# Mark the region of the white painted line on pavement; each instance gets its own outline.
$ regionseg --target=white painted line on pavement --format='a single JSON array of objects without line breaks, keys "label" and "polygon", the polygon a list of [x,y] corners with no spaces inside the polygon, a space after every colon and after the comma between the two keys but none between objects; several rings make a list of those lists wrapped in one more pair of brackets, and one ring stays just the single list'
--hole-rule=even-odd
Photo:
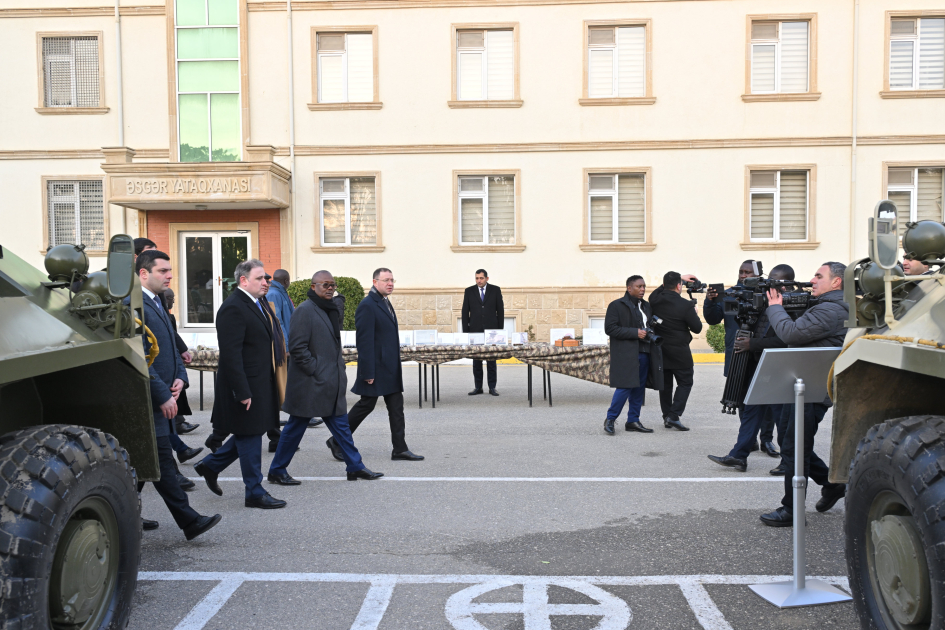
[{"label": "white painted line on pavement", "polygon": [[381,580],[373,580],[357,617],[350,630],[376,630],[380,624],[392,597],[396,581],[392,579],[385,579]]},{"label": "white painted line on pavement", "polygon": [[682,582],[678,583],[689,605],[701,626],[707,630],[733,630],[732,626],[726,621],[723,615],[701,583],[693,581]]},{"label": "white painted line on pavement", "polygon": [[[663,478],[597,477],[386,477],[386,476],[376,481],[437,482],[563,482],[586,483],[717,483],[740,482],[776,482],[783,485],[783,477],[731,477]],[[293,476],[300,481],[346,481],[346,477],[313,477]],[[219,477],[217,481],[235,482],[243,482],[242,477]],[[200,476],[187,478],[193,481],[204,481]]]},{"label": "white painted line on pavement", "polygon": [[[245,581],[241,574],[235,573],[227,576],[215,587],[194,607],[176,627],[175,630],[201,630],[219,611],[241,585]],[[139,579],[143,579],[139,573]]]}]

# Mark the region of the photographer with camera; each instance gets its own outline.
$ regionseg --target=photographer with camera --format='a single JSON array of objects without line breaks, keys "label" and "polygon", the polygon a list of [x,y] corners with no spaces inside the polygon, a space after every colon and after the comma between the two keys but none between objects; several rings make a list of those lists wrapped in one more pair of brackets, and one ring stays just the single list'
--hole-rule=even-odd
[{"label": "photographer with camera", "polygon": [[[664,276],[662,285],[652,292],[649,301],[654,315],[660,318],[661,322],[656,329],[663,338],[662,346],[664,382],[660,395],[660,404],[665,428],[674,428],[680,431],[690,430],[681,421],[693,384],[694,364],[689,345],[692,340],[692,333],[699,334],[702,329],[702,323],[695,309],[695,300],[682,297],[684,285],[691,291],[698,291],[704,287],[695,276],[669,271]],[[676,383],[675,395],[673,389],[674,378]]]},{"label": "photographer with camera", "polygon": [[615,436],[614,423],[628,400],[629,405],[625,430],[652,434],[652,429],[645,427],[639,420],[646,387],[660,390],[663,385],[661,339],[653,333],[651,326],[657,318],[653,315],[649,304],[643,299],[646,288],[645,282],[641,276],[633,275],[627,279],[627,291],[625,296],[608,304],[605,319],[605,332],[610,338],[610,385],[615,391],[604,424],[605,434]]},{"label": "photographer with camera", "polygon": [[[811,282],[813,288],[811,306],[794,321],[783,306],[781,293],[773,290],[768,292],[768,306],[766,314],[778,337],[792,348],[813,347],[842,347],[847,328],[848,307],[843,300],[843,277],[847,266],[838,262],[827,262],[820,266]],[[816,506],[817,512],[825,512],[834,506],[845,494],[847,485],[828,482],[828,465],[814,451],[814,438],[830,404],[828,399],[823,402],[804,404],[805,443],[801,446],[804,450],[804,474],[822,486],[822,495]],[[793,493],[792,476],[785,475],[783,505],[774,511],[760,516],[764,524],[775,527],[788,527],[793,525]],[[794,440],[795,404],[783,405],[781,422],[785,430],[782,447],[783,462],[794,462],[795,445]]]}]

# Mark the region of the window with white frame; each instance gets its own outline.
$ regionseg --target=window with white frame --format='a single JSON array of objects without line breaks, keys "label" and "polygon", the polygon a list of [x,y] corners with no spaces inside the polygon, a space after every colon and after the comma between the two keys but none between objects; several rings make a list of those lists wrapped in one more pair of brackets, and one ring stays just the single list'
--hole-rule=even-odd
[{"label": "window with white frame", "polygon": [[945,18],[922,18],[900,19],[891,19],[890,30],[889,69],[889,90],[918,90],[945,89]]},{"label": "window with white frame", "polygon": [[333,177],[319,179],[321,241],[324,246],[344,246],[375,245],[377,241],[377,211],[375,177]]},{"label": "window with white frame", "polygon": [[374,72],[373,33],[353,33],[321,32],[317,35],[317,55],[318,103],[369,102],[374,101]]},{"label": "window with white frame", "polygon": [[942,168],[889,168],[887,176],[887,198],[896,205],[899,215],[900,233],[904,232],[906,223],[927,220],[942,222],[945,218],[943,211],[943,195],[945,195],[945,185]]},{"label": "window with white frame", "polygon": [[785,170],[781,171],[750,171],[750,241],[806,241],[808,233],[808,210],[809,170]]},{"label": "window with white frame", "polygon": [[48,249],[62,244],[84,244],[88,250],[104,250],[106,242],[103,196],[103,181],[99,180],[47,180],[46,185],[48,240]]},{"label": "window with white frame", "polygon": [[495,176],[460,176],[458,184],[459,224],[459,245],[483,244],[492,245],[514,244],[516,240],[515,227],[515,192],[514,175],[499,175]]},{"label": "window with white frame", "polygon": [[515,98],[514,73],[515,53],[514,30],[457,30],[456,35],[457,54],[456,91],[458,100],[511,100]]},{"label": "window with white frame", "polygon": [[588,28],[588,49],[587,53],[588,65],[588,98],[629,98],[646,96],[645,66],[646,62],[646,35],[644,26],[594,26]]},{"label": "window with white frame", "polygon": [[94,35],[86,36],[42,37],[42,52],[44,99],[43,106],[53,108],[84,108],[100,106],[99,45],[99,38]]},{"label": "window with white frame", "polygon": [[589,231],[588,238],[590,243],[641,243],[646,241],[646,209],[645,174],[639,173],[604,174],[593,173],[588,175],[588,195]]},{"label": "window with white frame", "polygon": [[804,93],[809,91],[809,41],[810,23],[806,21],[751,21],[751,94],[782,93]]}]

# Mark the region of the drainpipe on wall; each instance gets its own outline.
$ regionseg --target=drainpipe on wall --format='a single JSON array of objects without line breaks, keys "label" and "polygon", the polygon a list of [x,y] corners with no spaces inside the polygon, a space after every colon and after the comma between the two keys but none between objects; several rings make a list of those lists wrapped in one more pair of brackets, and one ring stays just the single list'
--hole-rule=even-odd
[{"label": "drainpipe on wall", "polygon": [[289,141],[291,177],[290,182],[290,199],[293,215],[291,237],[291,244],[293,252],[293,271],[297,276],[299,268],[297,237],[299,218],[296,201],[296,180],[297,176],[295,158],[295,127],[294,104],[294,77],[292,13],[291,0],[287,0],[287,26],[289,89]]},{"label": "drainpipe on wall", "polygon": [[[121,32],[120,11],[119,5],[121,0],[115,0],[116,53],[117,79],[117,105],[118,127],[118,147],[125,147],[124,132],[123,109],[122,66]],[[126,234],[128,233],[127,209],[122,206],[122,232]]]},{"label": "drainpipe on wall", "polygon": [[852,137],[851,160],[851,197],[849,215],[849,260],[854,260],[855,250],[855,226],[857,195],[857,162],[858,106],[858,51],[859,29],[859,0],[854,0],[853,45],[852,107]]}]

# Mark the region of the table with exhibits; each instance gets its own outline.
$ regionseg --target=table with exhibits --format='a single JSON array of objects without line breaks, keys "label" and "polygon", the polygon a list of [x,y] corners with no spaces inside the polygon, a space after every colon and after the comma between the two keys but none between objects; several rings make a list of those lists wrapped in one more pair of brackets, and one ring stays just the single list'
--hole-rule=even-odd
[{"label": "table with exhibits", "polygon": [[[542,369],[543,388],[550,405],[552,404],[550,381],[550,371],[601,384],[609,385],[609,346],[603,345],[564,347],[543,343],[529,343],[522,345],[422,345],[400,346],[401,361],[414,361],[418,363],[418,395],[420,407],[427,396],[426,368],[430,365],[433,393],[432,400],[434,408],[439,397],[438,370],[440,364],[460,359],[491,360],[514,358],[528,365],[528,405],[532,406],[532,366]],[[194,360],[187,368],[201,371],[200,396],[203,409],[203,371],[217,371],[218,359],[218,348],[199,346],[190,350]],[[359,352],[353,347],[345,347],[342,352],[346,362],[357,362]]]}]

